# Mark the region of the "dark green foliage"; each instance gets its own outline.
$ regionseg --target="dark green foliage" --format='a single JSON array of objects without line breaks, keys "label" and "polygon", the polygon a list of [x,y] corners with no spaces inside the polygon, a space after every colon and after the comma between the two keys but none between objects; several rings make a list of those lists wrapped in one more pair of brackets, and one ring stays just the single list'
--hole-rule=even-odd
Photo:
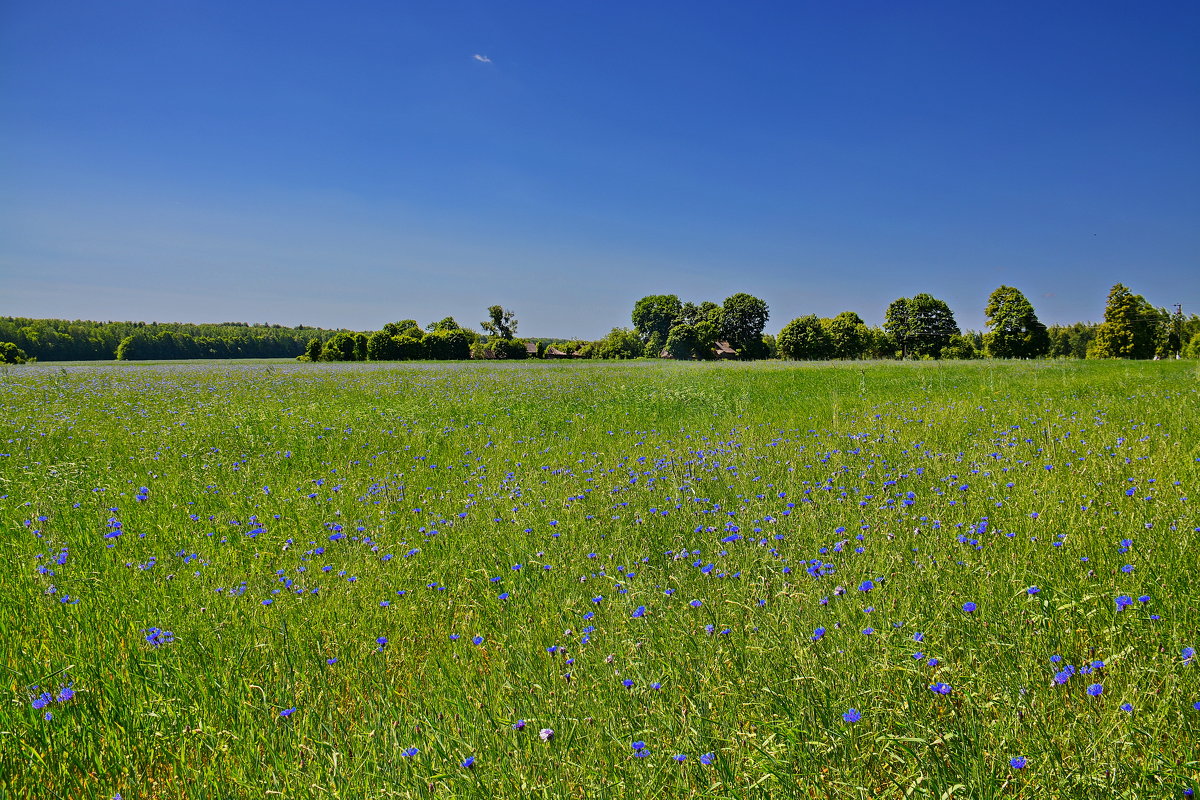
[{"label": "dark green foliage", "polygon": [[236,323],[204,324],[77,321],[0,317],[0,341],[10,341],[38,361],[91,360],[108,360],[116,357],[117,349],[126,338],[134,337],[139,341],[125,351],[127,359],[232,358],[293,358],[303,353],[309,340],[315,338],[321,341],[333,335],[332,331],[304,327],[290,328],[277,325]]},{"label": "dark green foliage", "polygon": [[1019,290],[1008,286],[1001,286],[993,292],[988,301],[985,311],[991,331],[984,336],[984,346],[988,355],[997,358],[1033,358],[1045,355],[1049,352],[1051,343],[1047,329],[1038,319],[1031,303]]},{"label": "dark green foliage", "polygon": [[[426,330],[431,332],[435,331],[452,330],[460,330],[461,326],[456,322],[452,316],[448,316],[438,321],[432,322],[427,326]],[[401,325],[412,322],[411,328],[416,328],[420,327],[412,320],[405,320],[397,325]],[[491,308],[499,308],[497,305]]]},{"label": "dark green foliage", "polygon": [[884,328],[901,349],[901,358],[916,357],[938,357],[942,348],[949,344],[952,336],[961,333],[952,313],[946,303],[926,293],[920,293],[911,298],[900,298],[892,302],[886,310]]},{"label": "dark green foliage", "polygon": [[822,319],[821,323],[829,339],[831,350],[830,357],[840,359],[859,359],[867,349],[871,338],[870,332],[861,318],[854,312],[844,311],[832,319]]},{"label": "dark green foliage", "polygon": [[[441,329],[426,334],[423,341],[424,349],[424,357],[441,360],[464,360],[470,358],[472,339],[470,332],[460,329]],[[519,343],[512,343],[518,345],[523,354],[524,346]]]},{"label": "dark green foliage", "polygon": [[391,346],[397,360],[420,360],[428,357],[425,344],[426,335],[418,329],[411,329],[398,336],[393,337]]},{"label": "dark green foliage", "polygon": [[745,293],[739,293],[729,297],[724,301],[721,318],[721,334],[742,357],[749,359],[763,357],[767,352],[762,340],[763,330],[769,318],[769,310],[767,304],[760,299]]},{"label": "dark green foliage", "polygon": [[29,359],[26,353],[11,342],[0,342],[0,364],[21,364],[26,363]]},{"label": "dark green foliage", "polygon": [[1161,346],[1164,350],[1170,326],[1170,320],[1166,313],[1154,308],[1140,295],[1135,295],[1122,284],[1118,283],[1112,287],[1108,296],[1104,321],[1098,328],[1087,352],[1088,358],[1125,358],[1144,359],[1153,357]]},{"label": "dark green foliage", "polygon": [[[615,327],[604,338],[595,343],[596,357],[610,359],[630,359],[640,357],[643,351],[643,345],[636,332],[625,328]],[[574,351],[561,346],[560,349],[569,354]]]},{"label": "dark green foliage", "polygon": [[314,338],[309,340],[306,346],[305,353],[303,357],[310,361],[319,361],[322,346],[321,339]]},{"label": "dark green foliage", "polygon": [[826,329],[813,313],[793,320],[782,329],[777,339],[778,352],[782,358],[793,360],[821,360],[830,358],[834,351],[833,344]]},{"label": "dark green foliage", "polygon": [[672,358],[678,360],[690,360],[698,356],[699,344],[695,327],[686,323],[680,323],[673,326],[669,331],[666,339],[665,348]]},{"label": "dark green foliage", "polygon": [[1077,322],[1069,326],[1051,326],[1048,330],[1050,345],[1049,356],[1056,357],[1086,358],[1087,350],[1099,326],[1098,324]]},{"label": "dark green foliage", "polygon": [[[641,340],[648,343],[658,336],[658,351],[664,345],[669,331],[681,314],[683,307],[678,297],[672,294],[646,296],[637,301],[632,313],[632,322]],[[652,356],[657,357],[657,349]]]},{"label": "dark green foliage", "polygon": [[339,361],[355,361],[357,353],[357,342],[356,335],[350,332],[342,331],[334,335],[322,348],[319,360],[332,362]]},{"label": "dark green foliage", "polygon": [[666,344],[666,333],[660,333],[655,331],[646,342],[643,352],[644,357],[649,358],[659,358]]},{"label": "dark green foliage", "polygon": [[398,360],[398,356],[394,344],[394,338],[396,334],[389,332],[389,326],[395,326],[390,323],[381,330],[371,334],[367,342],[367,359],[375,361]]},{"label": "dark green foliage", "polygon": [[[513,339],[517,331],[518,322],[513,311],[505,309],[498,305],[493,305],[488,308],[490,319],[480,323],[481,327],[492,336],[509,341]],[[452,321],[451,317],[447,319]]]},{"label": "dark green foliage", "polygon": [[982,355],[974,336],[957,334],[951,337],[949,343],[942,348],[939,354],[940,359],[956,359],[961,360],[978,358]]}]

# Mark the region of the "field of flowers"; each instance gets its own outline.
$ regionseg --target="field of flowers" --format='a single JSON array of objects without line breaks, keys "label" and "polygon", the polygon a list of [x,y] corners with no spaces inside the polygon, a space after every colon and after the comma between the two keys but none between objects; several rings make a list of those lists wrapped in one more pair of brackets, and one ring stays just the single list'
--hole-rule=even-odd
[{"label": "field of flowers", "polygon": [[306,797],[1024,797],[1182,797],[1200,781],[1200,374],[1193,362],[1068,362],[799,365],[715,363],[305,365],[277,363],[14,367],[0,375],[0,796],[61,798]]}]

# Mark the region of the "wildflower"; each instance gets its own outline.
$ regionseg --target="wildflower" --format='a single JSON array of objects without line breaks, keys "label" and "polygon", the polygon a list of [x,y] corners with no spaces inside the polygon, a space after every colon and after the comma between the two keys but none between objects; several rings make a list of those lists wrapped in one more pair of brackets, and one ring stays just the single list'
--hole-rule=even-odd
[{"label": "wildflower", "polygon": [[712,765],[715,761],[715,754],[711,752],[703,754],[699,758],[700,762],[705,765]]},{"label": "wildflower", "polygon": [[464,768],[469,769],[473,768],[475,764],[475,756],[469,756],[461,762],[460,767]]},{"label": "wildflower", "polygon": [[297,707],[292,707],[285,709],[281,710],[279,716],[284,718],[289,717],[297,711]]},{"label": "wildflower", "polygon": [[1115,601],[1118,611],[1122,610],[1127,607],[1132,605],[1134,601],[1129,595],[1119,595]]},{"label": "wildflower", "polygon": [[75,692],[69,683],[66,687],[61,687],[55,699],[58,703],[64,703],[68,702],[74,698],[76,693]]},{"label": "wildflower", "polygon": [[875,633],[875,629],[869,627],[862,630],[862,635],[872,635]]},{"label": "wildflower", "polygon": [[686,754],[678,754],[673,756],[673,760],[679,763],[683,763],[687,758]]},{"label": "wildflower", "polygon": [[967,613],[971,613],[975,612],[977,607],[974,602],[967,602],[962,605],[962,610]]},{"label": "wildflower", "polygon": [[699,608],[702,604],[701,600],[698,599],[690,601],[689,605],[693,608]]},{"label": "wildflower", "polygon": [[823,627],[819,627],[815,629],[814,634],[810,637],[812,641],[819,641],[826,633],[826,629]]},{"label": "wildflower", "polygon": [[472,643],[477,646],[482,645],[484,641],[484,637],[477,635],[472,638]]},{"label": "wildflower", "polygon": [[936,693],[944,695],[950,694],[952,690],[951,686],[943,682],[936,682],[929,687],[930,690]]},{"label": "wildflower", "polygon": [[401,752],[401,756],[406,757],[411,757],[416,756],[419,752],[418,748],[414,747],[410,747]]},{"label": "wildflower", "polygon": [[333,657],[326,659],[326,664],[329,665],[333,665],[337,663],[338,659],[336,657]]},{"label": "wildflower", "polygon": [[539,738],[543,741],[547,742],[551,740],[554,735],[554,731],[549,728],[544,728],[539,731]]},{"label": "wildflower", "polygon": [[1040,588],[1036,586],[1029,586],[1026,591],[1028,595],[1035,595],[1040,592]]},{"label": "wildflower", "polygon": [[1011,768],[1019,770],[1024,769],[1027,765],[1027,759],[1023,756],[1017,756],[1010,759],[1009,764]]},{"label": "wildflower", "polygon": [[630,615],[634,618],[640,618],[644,616],[646,612],[645,606],[640,606]]},{"label": "wildflower", "polygon": [[860,721],[862,717],[861,712],[853,708],[851,708],[841,716],[846,723],[856,723]]},{"label": "wildflower", "polygon": [[631,679],[624,679],[621,684],[626,688],[632,688],[634,685],[634,681]]},{"label": "wildflower", "polygon": [[519,731],[523,730],[526,726],[525,720],[519,720],[512,725],[512,729]]},{"label": "wildflower", "polygon": [[1126,703],[1121,704],[1120,709],[1128,713],[1132,713],[1134,709],[1130,703],[1126,702]]},{"label": "wildflower", "polygon": [[174,633],[161,629],[155,626],[142,630],[145,635],[145,640],[150,644],[155,647],[170,643],[174,641]]},{"label": "wildflower", "polygon": [[1103,690],[1103,685],[1096,683],[1098,684],[1092,684],[1087,687],[1087,694],[1093,697],[1098,697],[1102,694]]},{"label": "wildflower", "polygon": [[873,581],[868,579],[864,581],[858,588],[859,591],[864,592],[868,592],[875,588],[875,585]]},{"label": "wildflower", "polygon": [[1190,646],[1185,646],[1182,650],[1182,659],[1185,664],[1189,663],[1195,655],[1195,649]]}]

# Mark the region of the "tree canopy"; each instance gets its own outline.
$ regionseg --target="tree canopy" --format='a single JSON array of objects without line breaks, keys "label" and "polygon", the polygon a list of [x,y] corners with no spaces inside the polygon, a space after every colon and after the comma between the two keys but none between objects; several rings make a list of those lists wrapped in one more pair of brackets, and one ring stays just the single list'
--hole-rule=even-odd
[{"label": "tree canopy", "polygon": [[1013,287],[1001,286],[990,295],[985,311],[991,331],[984,336],[985,350],[989,356],[997,358],[1032,358],[1047,354],[1050,348],[1050,338],[1046,327],[1038,320],[1032,305],[1023,293]]},{"label": "tree canopy", "polygon": [[946,303],[926,293],[921,293],[909,298],[898,298],[886,308],[884,329],[900,347],[902,359],[911,356],[938,358],[943,348],[950,343],[951,337],[961,333],[952,312]]}]

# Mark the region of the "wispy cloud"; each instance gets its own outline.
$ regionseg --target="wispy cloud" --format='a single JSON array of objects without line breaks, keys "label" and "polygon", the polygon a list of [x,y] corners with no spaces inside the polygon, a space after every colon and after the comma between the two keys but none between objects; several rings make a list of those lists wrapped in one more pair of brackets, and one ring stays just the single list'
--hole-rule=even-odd
[{"label": "wispy cloud", "polygon": [[488,56],[479,54],[475,54],[471,57],[475,60],[481,63],[489,64],[493,62]]}]

